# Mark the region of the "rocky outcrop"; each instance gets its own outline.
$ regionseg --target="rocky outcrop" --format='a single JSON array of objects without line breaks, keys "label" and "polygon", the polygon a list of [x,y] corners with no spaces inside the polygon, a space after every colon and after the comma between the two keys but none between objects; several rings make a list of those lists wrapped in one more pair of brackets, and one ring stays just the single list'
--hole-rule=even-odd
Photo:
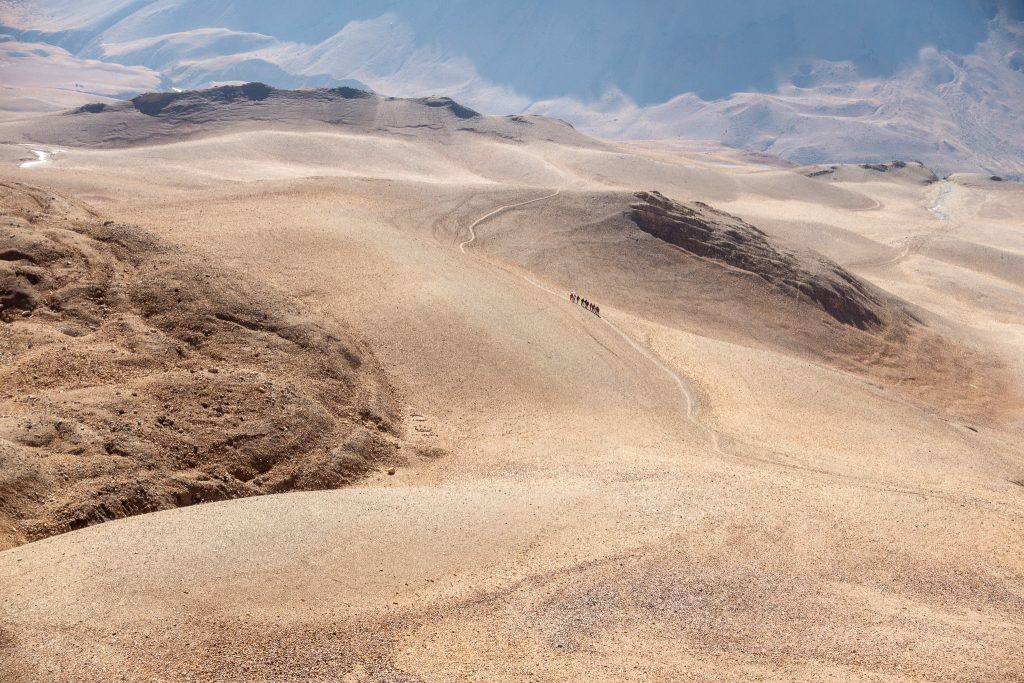
[{"label": "rocky outcrop", "polygon": [[39,188],[0,184],[0,466],[0,547],[125,516],[203,502],[294,490],[334,488],[357,480],[369,472],[398,464],[401,430],[395,398],[371,351],[337,322],[309,316],[284,297],[210,263],[200,261],[161,244],[139,228],[98,220],[85,208]]},{"label": "rocky outcrop", "polygon": [[89,104],[60,113],[5,122],[1,134],[8,139],[26,139],[57,146],[114,148],[160,144],[262,127],[298,131],[346,132],[423,136],[438,141],[466,135],[482,135],[506,142],[541,140],[591,149],[603,148],[607,145],[579,133],[563,121],[535,115],[486,116],[447,97],[400,98],[388,97],[353,87],[294,89],[274,88],[257,82],[198,90],[144,93],[128,101]]},{"label": "rocky outcrop", "polygon": [[837,264],[817,254],[788,250],[777,244],[761,230],[737,217],[715,209],[701,202],[686,204],[671,200],[657,192],[638,192],[630,209],[630,218],[641,230],[688,253],[759,277],[768,285],[795,297],[801,297],[816,304],[827,314],[844,325],[865,329],[882,325],[881,300],[866,284]]},{"label": "rocky outcrop", "polygon": [[929,185],[939,181],[938,176],[929,168],[919,161],[909,161],[896,160],[886,163],[836,164],[808,166],[800,172],[807,177],[828,180],[862,181],[867,180],[877,180],[881,174],[886,174],[892,179],[912,182],[923,185]]},{"label": "rocky outcrop", "polygon": [[460,119],[467,119],[478,118],[481,116],[478,112],[456,102],[450,98],[446,97],[429,97],[417,100],[428,107],[446,109]]},{"label": "rocky outcrop", "polygon": [[150,116],[159,116],[172,104],[179,102],[186,107],[197,100],[206,103],[228,103],[241,100],[262,101],[268,98],[274,89],[262,83],[248,83],[240,86],[223,86],[202,91],[166,92],[145,93],[134,98],[131,102],[138,111]]}]

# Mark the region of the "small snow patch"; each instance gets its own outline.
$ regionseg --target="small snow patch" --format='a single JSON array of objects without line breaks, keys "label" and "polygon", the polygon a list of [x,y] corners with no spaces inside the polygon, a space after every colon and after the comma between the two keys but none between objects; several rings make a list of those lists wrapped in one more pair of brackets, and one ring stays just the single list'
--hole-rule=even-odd
[{"label": "small snow patch", "polygon": [[35,168],[46,164],[50,162],[52,155],[50,152],[39,150],[31,150],[37,158],[31,161],[27,161],[20,164],[20,168]]}]

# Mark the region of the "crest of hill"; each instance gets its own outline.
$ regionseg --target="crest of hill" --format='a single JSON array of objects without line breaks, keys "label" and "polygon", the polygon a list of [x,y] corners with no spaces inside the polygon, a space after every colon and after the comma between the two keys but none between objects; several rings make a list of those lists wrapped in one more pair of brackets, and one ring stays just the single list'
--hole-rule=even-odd
[{"label": "crest of hill", "polygon": [[772,287],[784,293],[804,297],[815,304],[836,321],[863,330],[882,326],[887,315],[883,312],[886,300],[881,293],[834,262],[820,255],[809,253],[801,255],[777,245],[761,230],[737,217],[699,202],[685,204],[671,200],[657,192],[638,192],[629,216],[640,229],[689,253],[759,277]]},{"label": "crest of hill", "polygon": [[585,147],[601,146],[599,142],[580,133],[564,121],[536,115],[485,116],[446,97],[393,98],[350,87],[292,90],[277,89],[258,82],[193,91],[144,93],[131,100],[113,104],[95,103],[18,124],[18,132],[29,139],[51,142],[60,139],[63,144],[84,147],[124,147],[196,137],[246,128],[267,128],[297,130],[324,130],[338,127],[368,133],[398,132],[404,135],[428,135],[435,139],[466,133],[482,135],[513,142],[539,140]]},{"label": "crest of hill", "polygon": [[834,164],[820,164],[802,167],[794,170],[808,177],[823,180],[850,182],[871,182],[881,180],[895,181],[921,185],[929,185],[940,180],[933,170],[920,161],[909,161],[896,160],[886,163]]},{"label": "crest of hill", "polygon": [[[528,218],[497,217],[481,244],[491,255],[551,280],[586,288],[587,297],[612,311],[635,311],[639,316],[703,336],[721,338],[735,344],[760,348],[859,376],[941,411],[979,422],[1003,420],[1014,413],[1004,407],[1017,404],[1017,392],[1006,379],[1004,361],[967,337],[941,317],[882,288],[823,255],[738,217],[699,201],[675,199],[652,190],[636,192],[566,191],[554,198]],[[523,225],[544,225],[530,240],[523,240]],[[955,403],[948,401],[951,389],[959,397]]]}]

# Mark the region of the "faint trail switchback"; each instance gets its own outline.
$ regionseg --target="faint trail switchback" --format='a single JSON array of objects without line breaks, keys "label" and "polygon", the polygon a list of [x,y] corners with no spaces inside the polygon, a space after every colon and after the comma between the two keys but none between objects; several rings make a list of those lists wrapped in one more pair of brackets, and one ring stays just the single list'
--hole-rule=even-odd
[{"label": "faint trail switchback", "polygon": [[[705,434],[716,452],[724,454],[720,446],[717,432],[697,420],[700,408],[699,401],[690,383],[664,362],[656,353],[642,345],[604,316],[598,316],[599,320],[605,323],[631,347],[673,380],[686,406],[685,416],[688,421]],[[461,253],[473,256],[520,278],[564,302],[565,298],[563,293],[557,292],[519,271],[481,256],[467,253],[466,247],[476,240],[476,228],[484,222],[506,211],[553,198],[561,193],[560,189],[550,194],[522,202],[500,206],[474,221],[468,228],[470,238],[458,244]]]}]

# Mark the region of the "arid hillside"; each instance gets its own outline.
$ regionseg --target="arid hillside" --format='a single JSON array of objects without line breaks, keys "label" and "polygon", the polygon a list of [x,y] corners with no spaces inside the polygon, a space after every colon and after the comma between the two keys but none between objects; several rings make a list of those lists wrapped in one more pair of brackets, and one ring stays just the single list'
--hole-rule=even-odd
[{"label": "arid hillside", "polygon": [[387,131],[410,136],[427,136],[436,139],[462,131],[510,141],[553,141],[587,147],[601,147],[600,143],[575,131],[569,124],[548,117],[527,115],[485,116],[446,97],[404,99],[383,96],[348,87],[310,90],[278,90],[257,82],[238,86],[225,86],[199,91],[146,93],[124,102],[88,104],[60,113],[0,124],[0,134],[40,141],[60,140],[62,145],[116,147],[165,142],[247,129],[285,129],[336,130],[364,133]]},{"label": "arid hillside", "polygon": [[811,254],[799,254],[781,249],[762,231],[740,219],[701,203],[689,206],[668,199],[659,193],[639,192],[636,196],[638,201],[630,206],[630,218],[645,232],[694,256],[721,263],[730,268],[756,276],[772,287],[798,299],[802,296],[839,322],[862,330],[882,325],[882,294],[870,291],[868,285],[830,260]]},{"label": "arid hillside", "polygon": [[[666,140],[621,144],[590,140],[549,119],[480,117],[447,99],[400,100],[340,90],[278,91],[242,86],[173,94],[0,124],[0,269],[5,312],[0,327],[0,483],[4,536],[0,568],[0,681],[449,682],[460,681],[854,681],[858,683],[1023,683],[1024,538],[1024,242],[1022,185],[979,175],[938,176],[915,162],[799,168],[706,143]],[[599,313],[570,301],[570,291],[599,306]]]},{"label": "arid hillside", "polygon": [[998,424],[1015,418],[1024,403],[1024,394],[1007,379],[1007,359],[964,337],[934,313],[877,286],[864,274],[860,276],[823,254],[703,202],[679,202],[656,192],[565,192],[541,204],[522,207],[513,220],[545,225],[543,239],[525,240],[506,217],[496,216],[479,247],[529,272],[591,292],[593,298],[691,332],[759,348],[850,373],[883,385],[911,400],[923,402],[952,419]]},{"label": "arid hillside", "polygon": [[0,310],[3,359],[0,378],[0,548],[130,515],[199,503],[276,492],[330,488],[352,483],[368,472],[399,463],[402,427],[396,398],[369,349],[341,325],[315,315],[249,277],[242,277],[162,243],[137,227],[102,220],[86,206],[37,187],[9,182],[1,186]]}]

